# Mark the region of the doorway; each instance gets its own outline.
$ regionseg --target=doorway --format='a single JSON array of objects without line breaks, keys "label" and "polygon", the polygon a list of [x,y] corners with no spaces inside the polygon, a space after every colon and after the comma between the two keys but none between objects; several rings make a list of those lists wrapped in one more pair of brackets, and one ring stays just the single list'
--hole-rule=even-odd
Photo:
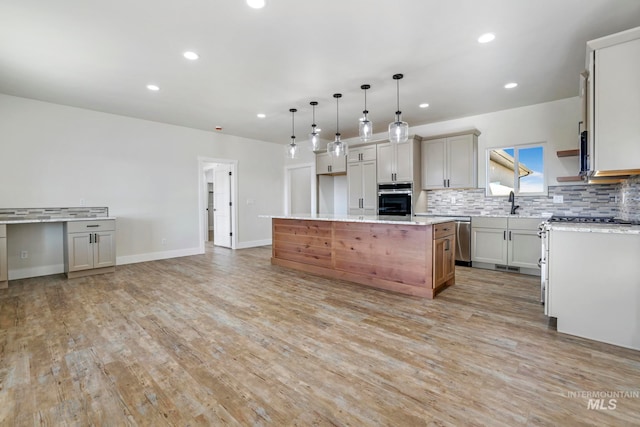
[{"label": "doorway", "polygon": [[198,157],[199,186],[200,248],[201,253],[205,253],[205,243],[212,241],[213,245],[232,249],[236,249],[237,239],[237,208],[236,204],[237,196],[237,160],[208,158]]}]

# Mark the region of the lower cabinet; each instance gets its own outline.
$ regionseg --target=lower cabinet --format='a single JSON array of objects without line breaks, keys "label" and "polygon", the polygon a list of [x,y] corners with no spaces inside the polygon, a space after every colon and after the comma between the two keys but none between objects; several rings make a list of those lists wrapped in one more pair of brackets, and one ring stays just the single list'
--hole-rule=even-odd
[{"label": "lower cabinet", "polygon": [[534,275],[540,275],[539,261],[541,248],[541,241],[537,234],[539,225],[542,220],[537,218],[476,217],[472,217],[472,266],[475,267],[517,272]]},{"label": "lower cabinet", "polygon": [[87,275],[115,271],[115,220],[96,220],[94,221],[77,221],[64,223],[64,262],[66,275],[71,278]]},{"label": "lower cabinet", "polygon": [[0,228],[0,289],[8,287],[8,275],[7,258],[6,225],[1,223]]},{"label": "lower cabinet", "polygon": [[440,223],[433,226],[433,288],[436,289],[444,285],[451,285],[455,279],[455,222]]}]

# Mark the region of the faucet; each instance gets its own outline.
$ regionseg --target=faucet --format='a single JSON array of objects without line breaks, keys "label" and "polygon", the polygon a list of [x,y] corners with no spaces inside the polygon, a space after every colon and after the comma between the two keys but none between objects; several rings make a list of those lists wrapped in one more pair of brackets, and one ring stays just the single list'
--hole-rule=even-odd
[{"label": "faucet", "polygon": [[511,215],[515,215],[516,214],[516,210],[521,207],[518,205],[514,205],[515,201],[515,196],[513,191],[512,190],[509,194],[509,196],[508,200],[511,204],[511,209],[510,213]]}]

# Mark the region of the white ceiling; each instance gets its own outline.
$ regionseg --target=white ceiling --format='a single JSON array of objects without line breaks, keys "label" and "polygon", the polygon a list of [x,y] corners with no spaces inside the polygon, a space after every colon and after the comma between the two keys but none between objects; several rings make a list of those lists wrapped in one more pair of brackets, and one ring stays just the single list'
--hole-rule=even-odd
[{"label": "white ceiling", "polygon": [[[578,74],[584,67],[585,41],[637,26],[640,22],[640,0],[268,0],[266,9],[252,10],[241,0],[113,0],[105,1],[69,0],[0,0],[0,92],[8,94],[206,130],[222,125],[222,133],[287,144],[291,135],[291,108],[297,108],[296,131],[299,140],[305,139],[312,123],[310,101],[317,100],[316,121],[325,139],[332,139],[336,129],[336,106],[332,94],[340,91],[340,129],[343,137],[357,136],[357,122],[365,103],[360,85],[369,83],[368,108],[376,132],[384,132],[396,109],[396,87],[391,75],[402,72],[406,77],[400,82],[400,107],[409,126],[578,96]],[[487,31],[496,33],[495,42],[480,46],[476,38]],[[187,50],[197,51],[201,59],[189,62],[181,54]],[[516,89],[504,90],[504,84],[511,81],[520,83]],[[162,89],[154,93],[145,89],[152,82]],[[431,104],[426,110],[418,107],[422,101]],[[265,120],[255,117],[260,112],[267,114]]]}]

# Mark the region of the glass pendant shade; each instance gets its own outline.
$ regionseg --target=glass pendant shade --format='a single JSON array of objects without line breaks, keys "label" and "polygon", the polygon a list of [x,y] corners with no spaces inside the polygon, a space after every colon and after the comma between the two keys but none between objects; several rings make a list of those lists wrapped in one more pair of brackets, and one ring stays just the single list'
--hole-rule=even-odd
[{"label": "glass pendant shade", "polygon": [[336,129],[335,140],[327,145],[327,151],[330,156],[338,157],[342,156],[346,156],[348,151],[348,147],[347,143],[340,140],[339,125],[339,119],[338,100],[342,95],[338,93],[333,95],[334,98],[336,98]]},{"label": "glass pendant shade", "polygon": [[389,124],[389,141],[392,143],[402,143],[408,141],[409,133],[409,126],[407,122],[402,121],[401,116],[401,112],[399,106],[399,80],[403,78],[403,74],[396,74],[392,77],[397,83],[397,103],[396,120]]},{"label": "glass pendant shade", "polygon": [[315,123],[315,107],[319,103],[313,100],[310,104],[313,110],[313,121],[311,126],[312,130],[309,135],[309,139],[311,150],[315,151],[319,150],[320,139],[319,130],[317,130],[317,126]]},{"label": "glass pendant shade", "polygon": [[298,148],[297,144],[296,144],[294,132],[295,128],[294,115],[297,110],[298,109],[292,109],[288,110],[292,113],[292,131],[291,142],[287,145],[286,150],[286,154],[288,159],[293,159],[297,158]]},{"label": "glass pendant shade", "polygon": [[389,124],[389,141],[393,143],[402,143],[408,141],[409,133],[409,126],[407,122],[402,121],[399,111],[396,116],[396,121]]},{"label": "glass pendant shade", "polygon": [[373,134],[373,126],[372,122],[368,118],[368,112],[366,104],[366,92],[370,87],[370,85],[366,84],[361,86],[361,89],[363,89],[365,94],[365,101],[364,106],[363,117],[359,123],[359,136],[362,141],[366,141],[370,140]]}]

